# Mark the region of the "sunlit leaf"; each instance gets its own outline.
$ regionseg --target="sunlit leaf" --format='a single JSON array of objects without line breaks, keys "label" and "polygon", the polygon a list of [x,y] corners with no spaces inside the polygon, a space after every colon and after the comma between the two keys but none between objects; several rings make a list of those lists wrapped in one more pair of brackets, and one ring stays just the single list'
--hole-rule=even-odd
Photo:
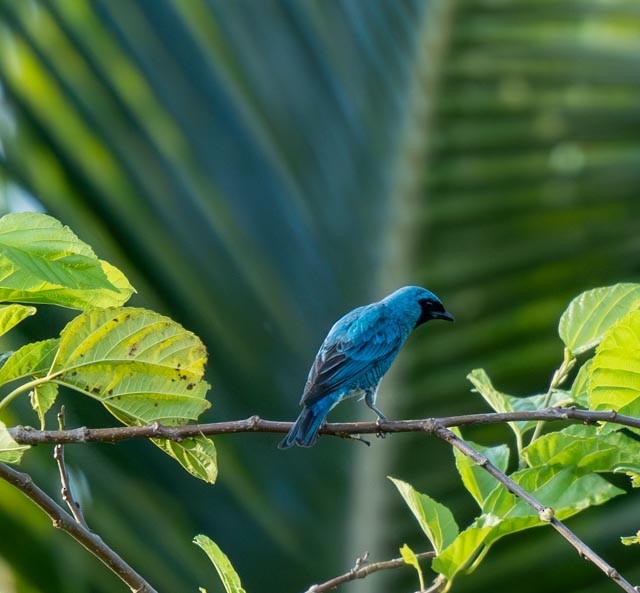
[{"label": "sunlit leaf", "polygon": [[180,442],[171,441],[159,439],[154,439],[153,442],[164,451],[176,459],[189,473],[202,480],[209,483],[215,483],[218,471],[216,449],[212,438],[203,436],[186,439]]},{"label": "sunlit leaf", "polygon": [[[568,468],[548,466],[523,469],[511,475],[512,479],[546,506],[553,507],[558,518],[564,519],[587,507],[601,504],[623,492],[596,474],[581,475]],[[485,503],[484,512],[507,518],[517,516],[531,515],[537,517],[537,513],[524,502],[509,492],[504,488],[493,490]]]},{"label": "sunlit leaf", "polygon": [[24,445],[16,443],[11,436],[5,425],[0,420],[0,462],[7,463],[19,463],[25,451],[29,449],[29,445]]},{"label": "sunlit leaf", "polygon": [[570,392],[571,398],[575,403],[587,409],[589,405],[588,391],[589,385],[589,379],[591,372],[591,366],[593,362],[592,358],[582,364],[574,380]]},{"label": "sunlit leaf", "polygon": [[[474,498],[481,509],[487,497],[492,490],[498,486],[497,480],[467,456],[454,448],[455,463],[464,485]],[[508,445],[500,445],[492,447],[485,447],[467,440],[472,447],[482,454],[500,470],[505,472],[508,466],[510,453]]]},{"label": "sunlit leaf", "polygon": [[22,212],[4,215],[0,219],[0,285],[4,287],[17,287],[21,289],[28,285],[43,281],[65,287],[86,289],[101,288],[112,288],[100,266],[97,258],[90,247],[79,239],[70,229],[51,216],[35,212]]},{"label": "sunlit leaf", "polygon": [[[134,308],[110,308],[81,314],[66,326],[61,333],[59,349],[48,376],[58,384],[64,385],[98,400],[118,419],[128,425],[143,424],[154,421],[174,425],[197,419],[210,405],[205,396],[209,386],[202,378],[206,361],[206,351],[199,338],[172,320],[149,310]],[[178,443],[154,440],[155,444],[177,460],[190,473],[208,482],[214,482],[217,474],[215,447],[212,440],[205,437],[197,437]]]},{"label": "sunlit leaf", "polygon": [[81,309],[106,306],[123,305],[134,291],[122,273],[112,266],[98,259],[87,244],[79,240],[71,230],[52,217],[39,213],[28,212],[6,215],[0,219],[0,301],[13,301],[31,303],[46,303]]},{"label": "sunlit leaf", "polygon": [[407,565],[414,567],[418,575],[420,586],[420,591],[425,589],[423,572],[416,555],[410,547],[405,543],[399,550],[402,558]]},{"label": "sunlit leaf", "polygon": [[562,316],[559,323],[559,334],[566,346],[576,356],[596,346],[600,341],[609,328],[630,312],[636,310],[640,305],[640,284],[622,283],[611,286],[598,288],[587,291],[573,299]]},{"label": "sunlit leaf", "polygon": [[68,324],[61,333],[59,350],[50,375],[58,383],[72,388],[100,401],[118,418],[127,424],[142,424],[157,420],[171,425],[195,419],[210,405],[205,398],[208,386],[202,379],[206,357],[206,351],[200,340],[173,320],[148,310],[136,308],[112,308],[83,313]]},{"label": "sunlit leaf", "polygon": [[[496,412],[533,411],[542,409],[546,398],[546,394],[541,394],[525,397],[517,397],[505,394],[496,389],[483,369],[475,369],[467,375],[467,379],[472,383],[475,389]],[[521,440],[524,434],[535,427],[537,421],[519,421],[508,423],[517,438]],[[567,401],[568,397],[564,391],[554,391],[548,403],[549,406],[557,406]]]},{"label": "sunlit leaf", "polygon": [[494,411],[499,412],[507,412],[513,410],[511,401],[512,397],[505,394],[495,389],[484,369],[475,369],[467,375],[467,379],[472,383],[475,389],[485,400]]},{"label": "sunlit leaf", "polygon": [[638,456],[638,446],[636,441],[621,433],[600,434],[597,427],[591,426],[573,425],[562,430],[549,433],[540,437],[523,450],[523,455],[530,466],[556,465],[561,467],[572,468],[576,473],[603,472],[614,471],[619,468],[632,466],[636,462],[635,470],[640,472],[640,460]]},{"label": "sunlit leaf", "polygon": [[460,533],[451,545],[441,552],[432,562],[432,569],[443,576],[450,582],[459,574],[467,571],[473,561],[481,555],[485,549],[485,541],[493,531],[493,525],[487,525],[479,528],[473,525]]},{"label": "sunlit leaf", "polygon": [[12,305],[0,306],[0,335],[3,335],[9,331],[19,323],[28,317],[36,313],[35,307],[16,304],[10,304]]},{"label": "sunlit leaf", "polygon": [[207,555],[213,564],[224,586],[226,593],[246,593],[242,587],[240,579],[227,556],[221,550],[211,539],[203,535],[197,535],[194,539],[194,543],[200,547]]},{"label": "sunlit leaf", "polygon": [[69,308],[86,310],[91,309],[101,309],[109,307],[122,305],[127,302],[135,290],[130,284],[122,272],[112,265],[105,261],[101,261],[100,264],[110,283],[117,289],[116,293],[112,288],[99,288],[88,290],[65,288],[52,288],[40,291],[33,297],[26,295],[19,298],[14,295],[6,300],[18,300],[22,302],[47,303],[54,304]]},{"label": "sunlit leaf", "polygon": [[40,421],[40,427],[43,431],[45,427],[45,415],[54,403],[57,397],[58,391],[58,385],[51,382],[36,385],[29,394],[31,405],[34,410],[37,414]]},{"label": "sunlit leaf", "polygon": [[628,315],[614,326],[610,330],[600,344],[592,363],[588,387],[590,408],[596,410],[614,410],[632,416],[640,416],[640,359],[637,354],[640,350],[640,310]]},{"label": "sunlit leaf", "polygon": [[28,344],[19,349],[11,355],[0,369],[0,385],[22,378],[29,376],[39,378],[45,376],[50,370],[57,352],[60,340],[56,338]]},{"label": "sunlit leaf", "polygon": [[623,473],[627,475],[630,479],[631,485],[634,488],[640,488],[640,468],[638,467],[620,466],[615,469],[613,473]]},{"label": "sunlit leaf", "polygon": [[621,543],[624,545],[630,546],[631,545],[640,544],[640,531],[639,531],[633,536],[624,536],[619,539],[621,539]]},{"label": "sunlit leaf", "polygon": [[[491,545],[504,536],[526,529],[546,524],[531,507],[503,488],[495,488],[485,502],[483,514],[454,540],[455,541],[433,560],[432,568],[451,581],[460,573],[474,570]],[[546,466],[530,468],[516,472],[511,476],[515,482],[545,505],[554,508],[556,516],[561,519],[569,517],[588,507],[601,504],[623,492],[596,474],[578,475],[567,469]]]},{"label": "sunlit leaf", "polygon": [[[203,379],[206,351],[199,338],[172,320],[148,310],[132,308],[110,308],[81,314],[64,328],[60,338],[26,345],[13,354],[0,370],[0,384],[27,376],[50,380],[56,384],[64,385],[100,401],[115,416],[125,424],[144,424],[154,420],[173,425],[196,419],[211,404],[204,398],[209,386]],[[177,442],[153,441],[162,449],[180,462],[187,471],[208,482],[214,483],[217,475],[216,451],[212,440],[204,436]],[[32,391],[31,401],[43,425],[45,412],[55,401],[58,387],[43,382]]]},{"label": "sunlit leaf", "polygon": [[449,545],[458,535],[458,527],[450,510],[427,495],[419,493],[410,484],[394,478],[388,478],[393,482],[417,520],[437,554]]}]

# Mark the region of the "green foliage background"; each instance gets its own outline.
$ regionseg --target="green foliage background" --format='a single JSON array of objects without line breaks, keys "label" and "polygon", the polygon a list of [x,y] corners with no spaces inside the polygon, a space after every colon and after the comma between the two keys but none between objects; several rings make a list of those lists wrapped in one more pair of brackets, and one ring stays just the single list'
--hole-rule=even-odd
[{"label": "green foliage background", "polygon": [[[562,352],[556,321],[570,299],[583,289],[638,278],[640,156],[639,9],[635,0],[434,0],[372,1],[271,0],[0,0],[1,174],[8,209],[30,194],[127,275],[139,292],[133,302],[173,316],[203,339],[208,348],[212,406],[205,419],[231,419],[252,415],[293,419],[309,364],[330,322],[347,310],[405,283],[424,284],[438,293],[459,321],[454,327],[431,325],[413,337],[381,395],[381,405],[390,417],[418,417],[487,410],[478,397],[469,395],[465,375],[473,368],[485,368],[498,388],[510,393],[543,392]],[[212,568],[190,543],[195,533],[207,533],[228,554],[248,591],[295,591],[346,569],[366,549],[376,558],[394,557],[404,541],[420,552],[423,538],[386,475],[390,473],[452,507],[460,525],[471,521],[475,507],[458,482],[451,452],[442,444],[407,435],[365,447],[327,439],[310,451],[277,452],[273,435],[219,437],[220,478],[216,487],[197,482],[147,443],[69,448],[67,453],[92,526],[158,588],[178,593],[197,590]],[[111,592],[121,586],[10,488],[0,485],[0,553],[19,592]],[[613,586],[551,534],[541,529],[499,543],[472,577],[456,581],[455,591],[486,591],[528,573],[539,577],[519,581],[521,591],[600,591]],[[618,544],[635,512],[631,496],[574,519],[570,525],[630,579],[640,580],[635,551]],[[415,574],[381,574],[351,586],[351,591],[413,590]],[[43,311],[23,323],[34,339],[55,336],[68,317]],[[25,464],[52,493],[59,487],[49,451],[41,447]],[[109,425],[112,419],[68,395],[68,424]],[[511,438],[506,426],[469,431],[479,443]],[[334,418],[367,413],[346,403]]]}]

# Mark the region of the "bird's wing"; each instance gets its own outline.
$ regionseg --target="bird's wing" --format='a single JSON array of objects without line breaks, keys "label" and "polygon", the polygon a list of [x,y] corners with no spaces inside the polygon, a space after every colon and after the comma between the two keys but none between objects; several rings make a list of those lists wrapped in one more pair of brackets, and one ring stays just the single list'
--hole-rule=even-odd
[{"label": "bird's wing", "polygon": [[330,331],[321,347],[311,368],[300,404],[310,405],[329,393],[336,392],[349,383],[356,384],[358,379],[363,377],[383,361],[393,359],[404,341],[405,336],[386,305],[376,304],[357,309],[348,314],[336,323]]}]

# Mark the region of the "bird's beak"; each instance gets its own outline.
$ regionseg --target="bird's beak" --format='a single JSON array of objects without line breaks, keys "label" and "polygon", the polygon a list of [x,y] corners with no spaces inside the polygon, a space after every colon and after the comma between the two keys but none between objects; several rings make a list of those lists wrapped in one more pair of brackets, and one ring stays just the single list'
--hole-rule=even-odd
[{"label": "bird's beak", "polygon": [[455,318],[450,312],[447,311],[440,313],[432,313],[432,316],[437,319],[441,319],[453,322],[455,321]]}]

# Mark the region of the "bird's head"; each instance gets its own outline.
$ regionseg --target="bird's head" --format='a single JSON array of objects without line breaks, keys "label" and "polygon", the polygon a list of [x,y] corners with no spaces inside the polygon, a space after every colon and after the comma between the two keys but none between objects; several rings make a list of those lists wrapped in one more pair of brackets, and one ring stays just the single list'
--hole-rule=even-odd
[{"label": "bird's head", "polygon": [[437,296],[429,290],[416,286],[408,286],[399,289],[384,299],[386,301],[392,301],[395,305],[399,306],[415,319],[414,328],[432,319],[441,319],[454,322],[455,318],[451,313],[447,311],[443,304]]}]

